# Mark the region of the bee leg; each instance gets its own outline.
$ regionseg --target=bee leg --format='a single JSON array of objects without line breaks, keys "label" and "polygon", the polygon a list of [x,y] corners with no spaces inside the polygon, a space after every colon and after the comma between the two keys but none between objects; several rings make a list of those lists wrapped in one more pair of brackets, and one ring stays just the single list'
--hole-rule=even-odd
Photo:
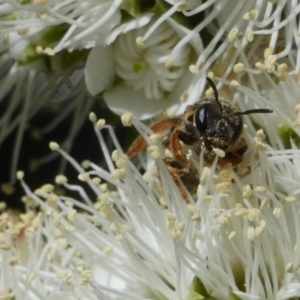
[{"label": "bee leg", "polygon": [[181,177],[189,173],[189,169],[191,169],[187,166],[184,166],[180,163],[172,158],[164,158],[163,160],[166,165],[168,168],[168,170],[176,170],[176,171],[180,178]]},{"label": "bee leg", "polygon": [[229,162],[233,165],[231,166],[236,166],[240,164],[242,162],[244,153],[245,153],[248,147],[244,138],[240,138],[227,152],[225,157],[224,158],[225,163],[228,162]]},{"label": "bee leg", "polygon": [[233,146],[228,149],[228,152],[235,154],[237,156],[242,157],[246,151],[248,147],[247,146],[246,140],[244,138],[240,138]]},{"label": "bee leg", "polygon": [[[219,158],[218,165],[219,168],[223,168],[227,163],[229,163],[234,167],[239,165],[243,160],[243,156],[247,149],[248,148],[246,142],[244,138],[240,138],[237,142],[228,149],[224,158]],[[212,163],[213,160],[215,156],[208,153],[206,156],[206,161]]]},{"label": "bee leg", "polygon": [[[171,118],[173,119],[169,119],[158,122],[154,124],[150,127],[154,134],[158,134],[162,136],[162,137],[166,135],[171,132],[173,128],[176,128],[180,126],[183,126],[184,122],[182,119],[178,118]],[[141,152],[147,145],[147,143],[145,139],[141,136],[139,136],[131,145],[128,150],[126,154],[129,159],[130,159]]]},{"label": "bee leg", "polygon": [[[193,145],[194,140],[184,132],[180,130],[176,130],[171,134],[170,141],[170,146],[175,160],[179,162],[182,166],[183,165],[191,166],[191,161],[186,157],[187,151],[188,149],[184,146],[189,144]],[[185,140],[188,144],[183,145]],[[184,141],[182,141],[183,138]]]},{"label": "bee leg", "polygon": [[176,130],[179,132],[177,134],[179,139],[186,145],[191,146],[195,145],[199,140],[199,133],[195,126],[191,123],[190,122],[186,122],[185,125],[185,131]]},{"label": "bee leg", "polygon": [[165,165],[166,165],[169,172],[179,191],[182,197],[186,203],[190,203],[190,195],[187,189],[181,180],[181,177],[189,173],[189,168],[187,167],[182,166],[179,162],[174,160],[170,158],[165,158],[164,161]]}]

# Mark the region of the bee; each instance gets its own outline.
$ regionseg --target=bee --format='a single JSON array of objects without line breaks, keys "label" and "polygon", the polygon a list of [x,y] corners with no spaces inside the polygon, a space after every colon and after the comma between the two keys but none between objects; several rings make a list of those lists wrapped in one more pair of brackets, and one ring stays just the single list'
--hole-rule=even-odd
[{"label": "bee", "polygon": [[[211,164],[215,158],[215,149],[221,149],[224,153],[224,157],[219,158],[218,164],[223,165],[230,162],[233,166],[237,166],[242,160],[244,154],[248,148],[245,139],[241,137],[243,129],[243,121],[242,116],[257,113],[272,113],[273,109],[254,109],[241,112],[237,107],[231,105],[229,101],[220,100],[217,89],[213,81],[207,77],[206,80],[213,90],[214,96],[201,99],[200,101],[192,105],[187,106],[183,116],[166,119],[153,124],[150,128],[152,132],[160,136],[165,146],[172,152],[172,157],[163,159],[173,179],[185,201],[189,203],[189,191],[192,195],[199,183],[198,172],[190,154],[197,157],[204,151],[204,158],[207,163]],[[140,136],[132,144],[126,153],[129,160],[142,151],[147,145],[146,140]]]}]

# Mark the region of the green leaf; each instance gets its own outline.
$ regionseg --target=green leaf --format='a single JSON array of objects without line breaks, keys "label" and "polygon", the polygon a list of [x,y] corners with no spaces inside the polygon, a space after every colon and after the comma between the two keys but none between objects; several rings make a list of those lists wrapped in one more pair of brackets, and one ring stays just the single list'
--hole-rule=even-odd
[{"label": "green leaf", "polygon": [[20,3],[22,5],[26,5],[31,3],[31,0],[21,0]]},{"label": "green leaf", "polygon": [[207,291],[203,283],[199,278],[200,277],[194,277],[192,284],[192,290],[193,292],[199,294],[197,295],[201,295],[202,299],[206,299],[206,298],[210,297],[210,296]]},{"label": "green leaf", "polygon": [[39,45],[43,47],[43,48],[48,47],[57,42],[61,40],[61,39],[66,33],[69,28],[69,25],[67,24],[60,24],[62,25],[53,26],[44,30],[41,35],[40,42],[39,40]]},{"label": "green leaf", "polygon": [[204,300],[205,298],[201,295],[194,291],[191,291],[188,296],[188,300]]},{"label": "green leaf", "polygon": [[9,14],[4,17],[4,21],[13,21],[17,20],[16,14],[14,13],[10,13],[12,14]]},{"label": "green leaf", "polygon": [[[49,56],[42,53],[37,53],[35,47],[40,46],[43,48],[49,47],[56,43],[64,36],[70,26],[66,24],[61,25],[53,26],[49,28],[44,30],[41,34],[40,41],[39,39],[38,43],[30,44],[27,46],[21,55],[18,60],[18,64],[21,66],[27,65],[33,62],[43,58],[46,65],[49,70],[51,71],[50,60]],[[71,58],[73,56],[71,59],[72,61],[77,54],[78,56],[78,51],[73,51],[75,52],[73,55],[69,53]],[[65,59],[64,63],[66,66],[71,64],[70,59]],[[83,55],[86,57],[86,54]]]},{"label": "green leaf", "polygon": [[127,12],[131,16],[136,18],[140,16],[141,12],[141,8],[140,1],[138,0],[124,0],[121,6],[121,9]]},{"label": "green leaf", "polygon": [[[166,12],[171,8],[171,5],[162,0],[156,0],[156,3],[153,9],[154,12],[159,16],[163,15]],[[172,19],[181,25],[187,28],[191,28],[191,25],[188,18],[186,18],[181,12],[177,12],[171,16]]]},{"label": "green leaf", "polygon": [[243,300],[241,298],[234,293],[232,292],[230,292],[229,295],[229,299],[232,300]]},{"label": "green leaf", "polygon": [[61,54],[62,56],[61,63],[63,71],[64,70],[69,69],[79,62],[85,62],[87,58],[89,53],[90,53],[90,49],[85,49],[81,50],[77,50],[70,52],[66,51],[68,50],[63,50]]},{"label": "green leaf", "polygon": [[24,66],[29,64],[40,59],[41,59],[46,55],[42,54],[38,54],[36,51],[37,44],[29,44],[25,49],[17,61],[19,66]]},{"label": "green leaf", "polygon": [[300,138],[298,134],[290,127],[287,124],[283,123],[277,127],[277,132],[284,145],[284,146],[286,149],[290,149],[291,147],[291,139],[294,141],[297,146],[300,146]]}]

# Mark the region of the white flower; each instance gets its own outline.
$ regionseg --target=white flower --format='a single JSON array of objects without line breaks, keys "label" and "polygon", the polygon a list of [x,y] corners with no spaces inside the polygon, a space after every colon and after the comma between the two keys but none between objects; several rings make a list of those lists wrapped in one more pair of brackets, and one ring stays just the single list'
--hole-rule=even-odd
[{"label": "white flower", "polygon": [[[241,98],[244,100],[238,102],[242,109],[243,110],[257,108],[270,107],[277,113],[266,116],[256,114],[251,115],[251,120],[263,128],[268,137],[270,143],[274,149],[286,149],[291,147],[291,143],[295,143],[299,146],[300,127],[299,114],[299,97],[300,87],[294,75],[287,75],[285,81],[280,81],[280,79],[276,85],[272,77],[268,75],[266,75],[267,80],[261,86],[258,82],[252,80],[253,88],[260,90],[262,95],[258,95],[255,93],[248,87],[243,86],[238,89],[242,92]],[[247,123],[252,127],[254,126],[250,123]],[[262,100],[264,104],[259,104]],[[257,78],[258,76],[253,77]]]},{"label": "white flower", "polygon": [[[179,115],[183,113],[183,107],[179,100],[192,104],[197,101],[205,85],[204,79],[208,72],[219,81],[218,88],[233,79],[256,90],[253,83],[260,81],[259,76],[253,79],[254,75],[260,75],[265,71],[272,73],[277,72],[275,61],[282,65],[287,63],[287,70],[278,75],[283,82],[287,73],[291,75],[299,73],[298,50],[298,30],[295,26],[300,7],[297,1],[283,1],[279,4],[274,2],[250,1],[244,4],[240,1],[204,1],[174,1],[158,2],[145,9],[121,0],[109,1],[51,1],[14,1],[0,1],[1,31],[1,68],[5,70],[1,84],[5,86],[0,95],[0,100],[15,88],[29,69],[40,75],[51,70],[56,78],[62,78],[60,58],[63,62],[74,61],[81,55],[76,51],[85,48],[92,48],[85,70],[86,85],[90,93],[94,95],[101,93],[111,109],[120,114],[129,110],[144,119],[158,114],[162,110],[171,108],[172,113]],[[0,140],[4,140],[17,125],[16,121],[13,127],[3,129],[3,135]],[[62,57],[50,59],[54,55],[63,52]],[[68,70],[64,77],[68,77],[73,71]],[[5,117],[0,125],[6,123],[9,117]],[[52,84],[54,91],[61,85]],[[39,111],[28,106],[29,111]],[[85,57],[81,57],[80,61],[85,63]],[[245,70],[248,77],[245,84]],[[131,14],[131,9],[136,9],[135,13]],[[13,111],[14,104],[9,110]],[[66,50],[74,52],[69,54]],[[11,69],[7,66],[11,63]]]},{"label": "white flower", "polygon": [[[216,170],[217,161],[201,170],[196,202],[186,204],[159,155],[154,159],[159,171],[150,171],[146,177],[124,156],[111,127],[96,119],[93,113],[90,117],[93,122],[109,172],[91,162],[86,162],[81,166],[55,143],[51,143],[51,149],[57,151],[67,159],[79,173],[79,179],[87,184],[98,199],[94,204],[88,194],[81,186],[68,182],[66,177],[57,175],[56,182],[68,189],[78,191],[78,196],[83,202],[70,197],[55,195],[53,184],[47,184],[33,192],[24,184],[22,171],[17,174],[27,194],[26,204],[38,203],[45,215],[30,216],[36,221],[28,221],[24,216],[18,228],[24,228],[30,248],[28,260],[19,266],[10,266],[5,258],[11,252],[18,254],[18,246],[13,238],[12,229],[2,236],[6,240],[0,245],[12,247],[2,253],[2,269],[5,275],[1,277],[3,290],[13,295],[26,295],[33,299],[50,297],[55,298],[65,296],[86,299],[126,299],[130,298],[171,299],[199,299],[209,297],[216,299],[289,299],[300,296],[299,269],[300,264],[299,255],[300,237],[297,233],[300,223],[300,198],[299,179],[300,153],[298,149],[275,151],[257,151],[249,174],[241,178],[230,168]],[[97,123],[108,130],[117,149],[111,158],[101,133],[97,128]],[[148,130],[134,118],[132,123],[140,130]],[[263,137],[259,131],[256,137],[248,142],[254,144]],[[201,155],[199,165],[204,165]]]},{"label": "white flower", "polygon": [[[6,39],[6,43],[16,44],[19,52],[24,50],[24,47],[30,43],[34,43],[43,48],[43,50],[52,55],[66,48],[72,51],[76,49],[89,48],[101,43],[115,26],[119,24],[121,17],[119,9],[123,1],[121,0],[109,1],[105,0],[99,1],[90,0],[86,1],[58,1],[54,0],[44,1],[34,1],[21,4],[14,0],[9,3],[0,3],[0,15],[4,19],[1,23],[1,36]],[[50,30],[46,36],[45,32],[46,30]]]},{"label": "white flower", "polygon": [[[66,136],[65,146],[70,150],[73,142],[92,105],[92,98],[87,93],[83,77],[83,68],[88,51],[82,48],[90,48],[104,41],[106,37],[116,25],[120,23],[121,15],[119,8],[122,2],[121,0],[111,1],[40,1],[0,1],[0,38],[3,42],[0,46],[0,83],[1,87],[0,100],[6,103],[2,108],[0,124],[0,145],[17,129],[17,135],[12,154],[11,174],[15,173],[19,160],[24,134],[29,121],[35,116],[39,114],[45,106],[65,105],[69,107],[56,114],[49,123],[42,128],[32,128],[32,135],[40,139],[49,133],[69,115],[77,111],[78,117]],[[33,162],[35,168],[53,159],[53,156],[43,158]],[[10,183],[14,183],[14,178],[10,178]],[[73,52],[68,53],[66,49]]]},{"label": "white flower", "polygon": [[[123,1],[56,2],[39,0],[32,3],[0,2],[0,15],[18,20],[1,20],[3,43],[1,47],[0,67],[9,71],[1,73],[0,99],[13,92],[11,104],[0,121],[0,141],[19,125],[18,147],[28,118],[49,100],[75,98],[76,114],[84,119],[86,113],[82,111],[87,97],[81,70],[76,72],[77,65],[64,69],[63,49],[74,50],[93,47],[85,71],[86,86],[93,95],[103,94],[108,105],[116,112],[131,111],[122,120],[128,126],[133,124],[149,143],[148,154],[141,156],[139,165],[135,166],[124,154],[111,127],[90,114],[107,167],[101,167],[90,161],[79,164],[61,148],[70,148],[51,142],[51,149],[62,156],[77,170],[79,182],[69,182],[63,174],[56,177],[55,184],[63,187],[67,193],[60,195],[52,184],[46,184],[32,192],[23,179],[23,172],[16,173],[25,191],[26,213],[16,215],[4,210],[0,216],[0,298],[5,299],[163,299],[231,299],[270,299],[289,300],[300,297],[300,237],[299,233],[300,217],[299,85],[298,33],[297,24],[300,7],[297,1],[179,1],[158,2],[163,8],[158,14],[143,11],[142,17],[127,22],[119,15]],[[257,108],[273,108],[273,115],[244,116],[244,136],[248,148],[240,165],[235,169],[218,165],[218,157],[209,165],[201,155],[195,166],[198,195],[191,195],[191,202],[187,205],[164,163],[165,147],[137,117],[147,118],[170,106],[179,114],[187,107],[177,103],[180,97],[189,104],[197,101],[204,86],[207,73],[217,82],[220,95],[224,94],[242,110]],[[64,24],[68,24],[59,39],[51,41],[49,49],[40,43],[47,27],[56,32]],[[107,131],[117,150],[111,154],[101,133],[102,129]],[[71,106],[43,131],[51,130],[73,108]],[[15,117],[14,109],[22,103],[25,89],[24,111]],[[186,29],[178,19],[193,20],[193,29]],[[53,75],[45,78],[45,61],[50,62]],[[82,119],[75,118],[72,138],[80,127]],[[68,195],[68,190],[79,193],[77,197]],[[31,19],[27,31],[23,24]],[[13,156],[18,158],[18,149]]]},{"label": "white flower", "polygon": [[[76,69],[79,64],[75,64],[75,69],[61,61],[64,57],[60,54],[47,60],[44,56],[29,66],[20,66],[18,63],[11,60],[6,60],[8,53],[2,55],[1,68],[7,68],[8,72],[4,75],[0,76],[0,84],[2,87],[0,93],[0,98],[7,105],[1,115],[0,126],[0,145],[10,137],[15,130],[17,133],[16,138],[11,151],[11,164],[10,172],[15,172],[18,167],[21,152],[24,146],[23,141],[26,131],[30,133],[32,137],[35,141],[39,141],[55,128],[68,116],[74,114],[78,114],[70,132],[65,131],[66,136],[65,147],[71,149],[73,141],[85,120],[87,115],[93,104],[93,99],[87,93],[84,85],[83,72]],[[43,126],[37,128],[33,125],[29,127],[28,122],[41,111],[46,111],[48,106],[57,107],[68,104],[68,108],[62,112],[48,109],[48,114],[53,118],[44,118]],[[42,157],[37,157],[33,162],[34,168],[37,168],[55,157]],[[48,73],[45,67],[45,61],[47,61],[55,74]],[[15,183],[15,176],[11,173],[10,183]],[[80,57],[85,53],[73,52]]]},{"label": "white flower", "polygon": [[[252,73],[257,74],[261,72],[254,66],[257,62],[262,63],[264,59],[268,60],[268,58],[271,54],[275,56],[279,63],[288,62],[288,72],[295,74],[299,73],[300,63],[298,55],[298,27],[295,25],[300,12],[300,5],[297,0],[293,2],[287,1],[241,1],[208,1],[196,6],[193,0],[188,8],[189,2],[182,12],[185,17],[196,16],[199,12],[204,12],[205,18],[199,18],[199,22],[193,29],[190,34],[186,35],[181,41],[181,45],[188,43],[194,33],[199,33],[205,42],[206,46],[200,54],[191,69],[198,74],[191,84],[188,93],[190,97],[188,101],[190,103],[197,101],[196,96],[203,90],[203,77],[209,72],[219,78],[221,82],[220,86],[224,85],[225,80],[240,79],[243,73],[237,75],[235,68],[237,64],[242,64],[244,69],[251,69]],[[167,1],[171,4],[178,4],[178,1]],[[209,36],[205,35],[207,31],[211,34]],[[253,80],[249,81],[252,85]]]},{"label": "white flower", "polygon": [[[107,39],[107,43],[112,45],[105,47],[96,47],[92,50],[86,65],[86,81],[89,92],[96,95],[104,91],[104,98],[110,109],[119,114],[130,111],[140,118],[148,118],[175,104],[178,109],[179,98],[188,87],[193,76],[189,71],[189,66],[193,58],[199,55],[202,46],[199,37],[195,35],[192,43],[182,47],[178,46],[182,37],[190,31],[169,18],[165,23],[157,25],[153,20],[153,14],[146,14],[139,19],[128,22],[115,29]],[[112,86],[117,76],[122,81]]]},{"label": "white flower", "polygon": [[[210,1],[200,4],[195,1],[167,1],[169,6],[164,3],[157,5],[161,10],[161,15],[153,17],[155,21],[145,26],[147,16],[122,25],[114,31],[107,40],[108,44],[116,39],[111,48],[95,48],[91,54],[86,69],[86,80],[89,91],[94,95],[104,92],[104,98],[111,109],[118,114],[129,111],[142,118],[146,118],[158,113],[161,109],[171,107],[176,114],[182,113],[178,99],[185,101],[189,104],[196,102],[204,87],[204,78],[208,72],[220,79],[222,85],[226,79],[240,79],[244,70],[250,70],[255,74],[259,74],[262,70],[257,70],[256,63],[265,58],[265,68],[272,73],[273,62],[269,59],[277,59],[279,63],[287,62],[293,66],[297,60],[297,28],[294,24],[299,13],[300,6],[296,1],[290,4],[285,1],[279,5],[274,2],[251,1],[246,3],[239,1]],[[180,79],[181,85],[174,90],[174,84],[177,80],[172,80],[173,84],[166,86],[166,80],[169,74],[147,57],[147,40],[152,46],[151,39],[155,39],[161,27],[169,23],[177,32],[180,27],[179,41],[173,45],[169,55],[165,55],[158,60],[164,62],[165,68],[171,62],[175,62],[175,57],[184,54],[191,43],[199,57],[190,56],[188,62],[189,69],[193,73],[186,72]],[[188,20],[193,17],[194,27],[190,30],[184,29],[177,21],[176,17]],[[293,67],[288,71],[294,73],[299,72],[298,62],[295,71]],[[122,81],[114,84],[116,76]],[[147,101],[147,99],[160,99],[160,101]],[[161,91],[170,93],[165,97]],[[282,19],[283,15],[288,15],[288,19]],[[135,44],[136,37],[140,50]],[[206,16],[197,18],[202,13]],[[283,29],[290,33],[285,35]],[[196,42],[200,35],[201,41]],[[103,72],[108,75],[103,78]],[[202,42],[206,44],[204,48]]]}]

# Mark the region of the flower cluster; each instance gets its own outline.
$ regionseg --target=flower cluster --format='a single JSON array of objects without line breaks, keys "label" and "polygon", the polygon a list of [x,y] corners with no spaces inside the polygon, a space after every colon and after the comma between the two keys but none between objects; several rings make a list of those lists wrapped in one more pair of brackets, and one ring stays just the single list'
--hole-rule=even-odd
[{"label": "flower cluster", "polygon": [[[81,118],[77,117],[70,133],[66,135],[65,147],[71,148],[72,143],[93,103],[91,95],[104,99],[109,109],[118,114],[130,111],[138,118],[145,119],[155,116],[162,112],[169,114],[182,114],[184,110],[181,101],[190,104],[197,101],[204,88],[207,73],[219,79],[218,89],[231,81],[235,85],[237,81],[254,90],[268,88],[269,84],[263,74],[269,72],[284,81],[288,74],[294,76],[299,73],[298,38],[297,20],[300,8],[298,1],[247,1],[225,0],[221,1],[171,0],[142,1],[132,0],[98,1],[14,0],[10,1],[0,0],[0,38],[2,42],[0,46],[0,99],[5,104],[1,107],[0,136],[0,144],[8,138],[14,130],[18,131],[13,158],[11,174],[16,172],[23,137],[29,120],[50,104],[58,105],[59,114],[44,128],[40,129],[34,134],[43,137],[71,114],[77,116],[80,111]],[[62,107],[67,101],[68,109],[61,114]],[[279,68],[274,66],[275,61]]]},{"label": "flower cluster", "polygon": [[[85,80],[88,92],[95,96],[103,93],[104,100],[113,111],[122,114],[130,109],[137,117],[146,118],[155,115],[163,109],[171,107],[179,113],[183,113],[178,104],[179,97],[193,104],[203,89],[207,72],[211,72],[222,81],[240,79],[239,71],[250,70],[252,76],[260,74],[262,70],[273,71],[271,61],[275,59],[289,62],[288,68],[290,73],[295,74],[299,72],[300,63],[297,55],[298,45],[298,30],[296,24],[300,8],[298,1],[253,1],[245,3],[241,1],[167,1],[159,0],[146,3],[132,0],[98,1],[89,0],[83,1],[13,1],[0,1],[0,36],[3,42],[1,46],[1,69],[6,68],[0,83],[8,86],[1,93],[1,99],[12,89],[21,90],[18,85],[29,72],[34,70],[39,74],[31,75],[35,77],[42,73],[50,77],[49,70],[57,76],[50,84],[58,86],[63,82],[57,82],[58,78],[66,82],[66,78],[76,69],[85,68]],[[78,66],[78,62],[84,63]]]},{"label": "flower cluster", "polygon": [[[12,167],[26,194],[23,198],[26,210],[23,214],[10,211],[0,204],[0,299],[176,299],[198,300],[202,299],[239,300],[277,299],[284,300],[300,298],[299,260],[300,192],[300,109],[299,100],[300,84],[299,26],[300,2],[285,0],[260,0],[252,1],[230,0],[155,0],[149,1],[127,0],[0,0],[0,100],[4,103],[0,121],[0,145],[17,128]],[[203,150],[197,157],[189,156],[194,165],[193,190],[182,181],[188,191],[188,201],[183,195],[165,162],[173,154],[167,149],[168,139],[162,140],[139,120],[183,114],[186,106],[197,102],[204,90],[207,76],[215,80],[220,96],[229,100],[242,111],[260,108],[272,108],[274,114],[243,116],[244,128],[242,135],[246,150],[238,166],[221,165],[218,151],[211,161],[207,161]],[[30,119],[52,103],[59,106],[57,116],[43,128],[39,128],[38,135],[44,135],[73,113],[72,129],[64,144],[50,143],[50,149],[65,159],[78,173],[78,183],[60,173],[52,184],[45,178],[45,184],[34,191],[26,184],[23,171],[16,172],[23,136]],[[104,159],[100,166],[91,161],[78,162],[68,154],[72,143],[92,107],[94,97],[103,99],[109,109],[122,117],[123,125],[133,125],[149,145],[148,151],[133,162],[125,155],[112,126],[90,112],[90,116]],[[209,89],[204,94],[209,97],[213,91]]]},{"label": "flower cluster", "polygon": [[[200,170],[197,194],[189,204],[184,202],[163,161],[163,153],[159,152],[154,159],[147,157],[143,164],[149,168],[143,175],[125,156],[111,127],[93,114],[90,114],[109,172],[90,161],[85,161],[80,165],[54,142],[49,143],[51,150],[59,152],[77,171],[80,184],[72,183],[63,175],[56,175],[55,184],[78,193],[76,198],[57,193],[54,185],[49,183],[32,192],[23,179],[24,173],[20,171],[16,174],[26,193],[24,200],[28,209],[26,213],[18,216],[3,212],[0,218],[2,226],[1,247],[2,256],[1,269],[5,275],[1,277],[2,299],[18,298],[22,295],[30,299],[54,299],[63,297],[85,299],[199,299],[290,299],[300,296],[299,269],[299,249],[300,237],[297,232],[300,224],[299,208],[300,151],[296,149],[276,151],[264,144],[264,135],[261,129],[252,138],[254,158],[250,163],[251,172],[241,177],[229,165],[217,172],[218,156],[210,167],[200,158],[199,165],[205,166]],[[102,134],[102,130],[108,130],[117,150],[110,156]],[[137,119],[132,120],[136,128],[146,135],[144,126]],[[86,185],[95,195],[91,198],[83,188],[82,184]]]}]

